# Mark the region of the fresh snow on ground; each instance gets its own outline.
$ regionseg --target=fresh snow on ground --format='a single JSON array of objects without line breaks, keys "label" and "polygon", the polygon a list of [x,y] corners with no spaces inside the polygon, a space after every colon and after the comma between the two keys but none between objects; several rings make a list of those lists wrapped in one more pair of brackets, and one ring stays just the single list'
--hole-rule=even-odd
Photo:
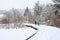
[{"label": "fresh snow on ground", "polygon": [[39,30],[37,34],[30,39],[31,40],[60,40],[60,29],[54,27],[42,25],[40,25],[39,27],[38,25],[38,30]]},{"label": "fresh snow on ground", "polygon": [[34,33],[35,33],[35,30],[30,28],[23,28],[19,29],[0,29],[0,40],[24,40]]},{"label": "fresh snow on ground", "polygon": [[[24,40],[36,32],[37,31],[31,28],[27,27],[27,28],[14,29],[0,29],[0,40]],[[38,25],[40,26],[36,25],[36,27],[34,24],[30,24],[26,23],[25,25],[31,25],[39,29],[38,30],[38,31],[36,35],[35,35],[31,38],[28,40],[60,40],[60,29],[58,28],[53,27],[44,25]]]}]

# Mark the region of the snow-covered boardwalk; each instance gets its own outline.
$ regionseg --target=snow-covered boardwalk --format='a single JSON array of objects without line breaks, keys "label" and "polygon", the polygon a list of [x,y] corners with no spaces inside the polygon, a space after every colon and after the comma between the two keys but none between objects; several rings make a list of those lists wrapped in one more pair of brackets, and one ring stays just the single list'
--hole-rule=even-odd
[{"label": "snow-covered boardwalk", "polygon": [[[60,40],[60,29],[58,28],[53,27],[44,25],[38,25],[40,26],[36,25],[36,27],[34,24],[30,24],[26,23],[25,25],[31,25],[37,28],[38,28],[38,32],[32,37],[28,40]],[[0,29],[0,40],[24,40],[36,32],[37,31],[29,27],[26,28],[14,29]]]}]

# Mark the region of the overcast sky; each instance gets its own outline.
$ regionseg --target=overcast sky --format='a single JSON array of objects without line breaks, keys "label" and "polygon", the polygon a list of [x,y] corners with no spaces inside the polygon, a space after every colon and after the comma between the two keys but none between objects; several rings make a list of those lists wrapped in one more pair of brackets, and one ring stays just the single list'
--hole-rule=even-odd
[{"label": "overcast sky", "polygon": [[10,8],[22,9],[26,8],[27,6],[31,9],[32,9],[37,1],[40,1],[41,4],[53,3],[52,2],[51,0],[0,0],[0,9],[5,10],[12,9]]}]

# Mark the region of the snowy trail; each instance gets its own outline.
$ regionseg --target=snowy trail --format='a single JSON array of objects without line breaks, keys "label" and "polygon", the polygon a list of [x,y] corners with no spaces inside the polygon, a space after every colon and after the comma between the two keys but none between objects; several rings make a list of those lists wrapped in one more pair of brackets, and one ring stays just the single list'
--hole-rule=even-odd
[{"label": "snowy trail", "polygon": [[[31,25],[37,28],[38,28],[38,32],[35,34],[37,35],[35,35],[28,40],[60,40],[60,29],[58,28],[53,27],[44,25],[38,25],[40,26],[36,25],[36,27],[34,24],[30,24],[26,23],[25,25]],[[28,28],[15,29],[0,29],[0,40],[24,40],[36,32],[37,31],[31,28],[27,27]]]},{"label": "snowy trail", "polygon": [[37,34],[30,38],[30,40],[60,40],[60,28],[56,28],[51,26],[43,25],[37,26],[39,25],[34,26],[34,24],[24,24],[27,25],[31,25],[37,28],[38,30]]},{"label": "snowy trail", "polygon": [[42,25],[41,25],[37,27],[39,31],[36,35],[31,38],[30,40],[60,40],[60,29],[54,27]]}]

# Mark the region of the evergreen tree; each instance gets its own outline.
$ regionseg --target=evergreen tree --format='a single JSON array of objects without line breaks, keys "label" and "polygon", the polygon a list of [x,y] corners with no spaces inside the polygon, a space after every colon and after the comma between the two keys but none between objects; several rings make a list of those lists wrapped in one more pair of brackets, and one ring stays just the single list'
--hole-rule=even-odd
[{"label": "evergreen tree", "polygon": [[55,3],[54,6],[56,9],[55,13],[56,17],[56,18],[60,18],[59,15],[60,17],[59,9],[60,11],[60,0],[51,0]]},{"label": "evergreen tree", "polygon": [[38,0],[34,7],[34,14],[35,20],[38,19],[40,19],[41,14],[42,10],[42,6],[38,3],[40,2]]},{"label": "evergreen tree", "polygon": [[25,19],[28,21],[28,19],[32,16],[31,12],[28,7],[27,7],[24,14]]}]

